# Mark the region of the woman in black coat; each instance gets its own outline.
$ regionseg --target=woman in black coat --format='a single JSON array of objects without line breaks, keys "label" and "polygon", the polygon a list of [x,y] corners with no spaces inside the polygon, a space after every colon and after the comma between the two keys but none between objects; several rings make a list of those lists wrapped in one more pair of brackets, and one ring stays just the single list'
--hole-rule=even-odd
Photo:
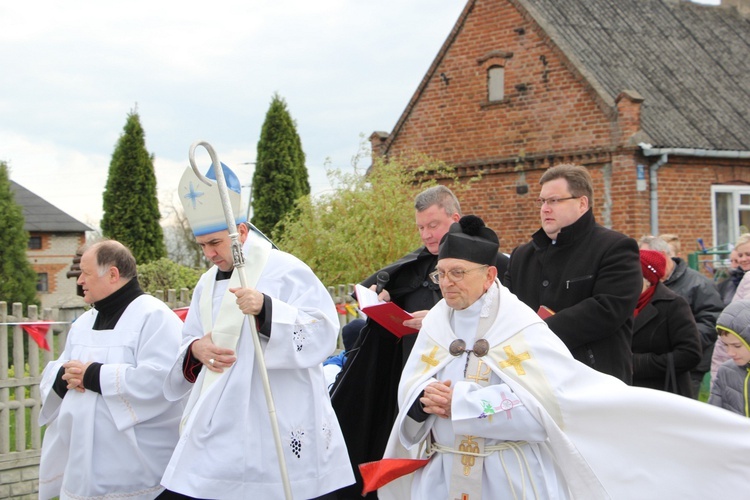
[{"label": "woman in black coat", "polygon": [[666,264],[664,254],[651,250],[641,250],[641,264],[644,280],[644,288],[635,310],[632,346],[633,358],[633,385],[667,391],[693,398],[692,387],[689,371],[701,361],[702,353],[699,335],[689,304],[680,296],[671,291],[660,281],[664,275]]}]

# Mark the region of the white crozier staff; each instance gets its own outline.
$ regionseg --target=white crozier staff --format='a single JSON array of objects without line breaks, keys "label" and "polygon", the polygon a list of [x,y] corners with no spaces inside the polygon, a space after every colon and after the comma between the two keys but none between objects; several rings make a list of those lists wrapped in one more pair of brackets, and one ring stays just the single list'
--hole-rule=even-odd
[{"label": "white crozier staff", "polygon": [[[245,264],[241,244],[230,201],[227,185],[218,155],[210,144],[204,141],[197,141],[190,146],[189,155],[190,166],[199,180],[211,187],[211,183],[199,170],[195,161],[195,149],[199,146],[203,146],[208,152],[215,169],[216,181],[230,237],[234,267],[239,276],[241,286],[245,289],[247,280],[244,268]],[[255,352],[255,358],[262,381],[272,430],[286,499],[291,500],[292,496],[291,487],[284,457],[280,433],[273,399],[262,349],[254,318],[246,314],[250,328]]]}]

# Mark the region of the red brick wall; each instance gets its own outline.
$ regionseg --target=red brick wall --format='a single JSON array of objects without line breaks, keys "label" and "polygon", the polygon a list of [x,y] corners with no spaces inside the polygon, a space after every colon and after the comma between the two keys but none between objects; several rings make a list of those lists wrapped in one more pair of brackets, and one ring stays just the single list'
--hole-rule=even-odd
[{"label": "red brick wall", "polygon": [[[445,54],[408,117],[390,145],[389,155],[415,151],[426,152],[448,162],[464,162],[566,151],[584,151],[610,148],[613,138],[611,123],[580,77],[569,70],[555,48],[547,43],[538,27],[522,17],[521,13],[506,0],[477,0],[463,27]],[[487,105],[487,68],[496,62],[505,66],[505,102]],[[482,63],[477,62],[494,51],[514,54],[509,58],[492,58]],[[515,89],[520,84],[526,84],[525,92]],[[449,80],[447,86],[441,77],[442,72]]]},{"label": "red brick wall", "polygon": [[750,184],[750,161],[703,158],[691,158],[672,156],[664,166],[660,168],[658,175],[659,210],[659,233],[677,233],[680,237],[683,256],[699,249],[696,238],[702,238],[708,248],[714,246],[711,206],[711,186],[723,184]]},{"label": "red brick wall", "polygon": [[[619,96],[603,96],[597,93],[533,20],[511,0],[476,0],[452,42],[435,60],[431,78],[416,93],[390,137],[372,139],[376,155],[381,144],[390,158],[421,152],[456,166],[463,180],[481,174],[481,180],[460,195],[463,212],[479,214],[501,236],[501,249],[506,252],[526,241],[540,227],[538,206],[539,178],[547,167],[569,161],[589,167],[594,181],[595,215],[600,223],[636,238],[651,232],[648,169],[659,157],[643,157],[633,136],[639,131],[642,96],[623,88]],[[713,246],[710,185],[738,180],[750,181],[750,173],[729,160],[691,159],[672,156],[659,172],[659,232],[680,234],[685,253],[694,250],[696,238],[703,238],[707,246]],[[505,100],[487,104],[487,69],[494,64],[505,67]],[[647,184],[645,191],[637,191],[636,165],[644,164]],[[526,194],[518,194],[517,187],[528,186]]]}]

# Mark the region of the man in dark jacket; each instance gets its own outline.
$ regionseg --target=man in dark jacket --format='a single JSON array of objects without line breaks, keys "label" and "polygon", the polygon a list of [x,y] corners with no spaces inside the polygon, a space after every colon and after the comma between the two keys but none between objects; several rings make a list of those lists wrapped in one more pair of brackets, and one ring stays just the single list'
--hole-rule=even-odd
[{"label": "man in dark jacket", "polygon": [[[416,333],[399,338],[369,318],[331,390],[332,403],[344,435],[357,483],[338,492],[338,499],[361,499],[362,484],[358,464],[381,459],[393,424],[398,413],[397,392],[402,370],[417,337]],[[370,287],[376,284],[377,275],[385,270],[390,277],[379,297],[393,302],[415,317],[403,324],[419,330],[425,315],[442,297],[439,287],[428,277],[436,268],[440,239],[461,216],[459,203],[454,194],[445,186],[435,186],[424,191],[415,198],[416,224],[424,246],[377,272],[362,282],[363,286]],[[507,268],[508,257],[498,253],[498,269],[500,273]],[[378,498],[373,491],[366,498]]]},{"label": "man in dark jacket", "polygon": [[653,236],[648,236],[640,239],[640,247],[658,251],[665,255],[667,266],[663,282],[671,290],[684,298],[689,304],[701,337],[702,351],[702,361],[690,372],[693,385],[693,395],[698,398],[702,381],[705,375],[710,369],[713,350],[717,337],[716,322],[724,307],[723,301],[711,280],[689,267],[683,259],[673,256],[671,248],[663,239]]},{"label": "man in dark jacket", "polygon": [[504,283],[518,298],[540,314],[566,345],[576,359],[599,371],[612,375],[628,383],[632,382],[632,356],[631,349],[633,313],[642,288],[642,278],[638,247],[635,240],[597,224],[593,214],[593,190],[590,174],[583,166],[563,164],[548,169],[540,179],[541,189],[539,199],[542,228],[533,235],[531,241],[516,248],[511,255]]}]

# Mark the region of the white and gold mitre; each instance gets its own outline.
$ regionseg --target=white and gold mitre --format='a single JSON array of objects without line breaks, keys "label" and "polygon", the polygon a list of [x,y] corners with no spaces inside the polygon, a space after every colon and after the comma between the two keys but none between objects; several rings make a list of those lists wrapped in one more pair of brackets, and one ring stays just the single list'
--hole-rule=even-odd
[{"label": "white and gold mitre", "polygon": [[[179,194],[185,213],[195,236],[199,236],[229,229],[222,206],[213,163],[206,174],[211,184],[207,185],[197,177],[191,167],[187,167],[179,183]],[[241,187],[239,180],[232,170],[221,162],[224,176],[227,184],[230,202],[236,225],[246,221],[246,216],[240,213]]]}]

